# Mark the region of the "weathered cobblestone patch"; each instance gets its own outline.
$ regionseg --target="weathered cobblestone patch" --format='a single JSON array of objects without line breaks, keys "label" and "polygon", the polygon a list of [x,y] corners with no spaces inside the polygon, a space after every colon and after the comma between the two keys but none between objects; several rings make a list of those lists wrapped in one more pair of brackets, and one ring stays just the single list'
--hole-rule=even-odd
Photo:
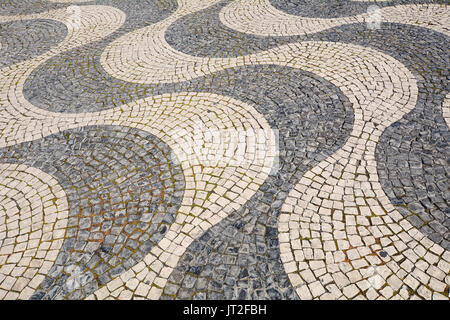
[{"label": "weathered cobblestone patch", "polygon": [[204,56],[225,58],[225,57],[246,55],[271,48],[291,42],[295,42],[301,38],[297,36],[287,37],[266,37],[256,36],[236,31],[222,24],[219,18],[219,12],[231,1],[225,0],[205,9],[191,14],[181,18],[170,25],[165,34],[166,41],[174,48],[181,52],[195,56]]},{"label": "weathered cobblestone patch", "polygon": [[98,60],[106,45],[120,36],[133,30],[156,22],[166,17],[176,9],[176,1],[172,0],[126,2],[115,0],[106,0],[102,1],[95,1],[95,4],[110,5],[121,9],[127,16],[127,21],[117,31],[101,40],[64,52],[36,68],[26,80],[24,86],[23,94],[34,105],[46,110],[61,112],[78,112],[102,110],[121,105],[128,102],[164,91],[152,90],[148,87],[133,84],[118,80],[105,73]]},{"label": "weathered cobblestone patch", "polygon": [[[411,4],[413,1],[407,0],[389,0],[373,1],[367,0],[363,1],[349,0],[301,0],[297,1],[283,0],[269,0],[271,4],[277,9],[291,15],[295,15],[313,18],[335,18],[360,14],[367,12],[368,7],[376,5],[381,8],[383,7],[396,5]],[[435,3],[442,4],[445,2],[441,0],[427,0],[417,1],[417,0],[413,2],[418,4],[427,3]]]},{"label": "weathered cobblestone patch", "polygon": [[32,58],[41,54],[49,50],[64,39],[67,33],[65,26],[63,24],[49,20],[27,20],[23,21],[16,21],[0,24],[0,68]]},{"label": "weathered cobblestone patch", "polygon": [[61,247],[67,225],[68,209],[67,199],[65,193],[55,179],[49,175],[35,168],[16,164],[0,164],[0,277],[1,281],[0,292],[0,299],[26,299],[30,298],[39,284],[46,276],[49,268],[54,264],[57,254]]},{"label": "weathered cobblestone patch", "polygon": [[32,298],[57,299],[79,299],[88,295],[99,286],[105,284],[114,276],[118,275],[139,262],[145,255],[165,234],[173,221],[182,197],[184,188],[184,180],[181,169],[172,156],[169,147],[159,139],[145,132],[124,127],[93,126],[69,130],[35,141],[18,145],[1,150],[1,158],[3,162],[26,164],[39,169],[55,177],[67,194],[69,206],[68,222],[61,250],[57,254],[55,264],[48,270],[48,274]]},{"label": "weathered cobblestone patch", "polygon": [[[347,98],[336,88],[322,79],[307,73],[282,67],[248,67],[239,82],[223,89],[225,94],[232,93],[241,100],[254,102],[258,111],[265,115],[269,123],[279,130],[280,148],[279,170],[275,176],[270,176],[253,197],[241,208],[210,229],[189,247],[169,279],[162,298],[195,299],[296,299],[297,297],[290,284],[280,260],[277,232],[277,218],[283,201],[296,182],[307,169],[340,147],[345,141],[352,127],[353,111]],[[278,90],[280,84],[284,89],[282,96]],[[260,81],[266,77],[270,81]],[[254,85],[258,78],[259,86]]]},{"label": "weathered cobblestone patch", "polygon": [[[6,0],[0,3],[0,215],[0,299],[361,299],[448,299],[450,263],[449,241],[449,107],[448,64],[449,10],[441,1],[417,1],[157,0],[101,0],[85,2],[74,0]],[[245,133],[238,143],[210,140],[210,133]],[[374,3],[381,9],[374,15],[367,10]],[[197,138],[202,142],[200,149],[190,150]],[[378,17],[377,28],[369,22]]]}]

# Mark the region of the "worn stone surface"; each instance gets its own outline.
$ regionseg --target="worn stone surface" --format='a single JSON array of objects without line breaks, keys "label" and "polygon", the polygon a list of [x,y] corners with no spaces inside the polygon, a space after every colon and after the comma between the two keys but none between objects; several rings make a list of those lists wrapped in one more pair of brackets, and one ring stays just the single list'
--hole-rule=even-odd
[{"label": "worn stone surface", "polygon": [[[338,90],[323,80],[307,74],[298,73],[298,81],[293,81],[296,72],[272,67],[252,71],[249,67],[245,80],[234,86],[234,95],[241,99],[252,101],[257,104],[257,108],[279,131],[279,168],[275,176],[270,176],[251,199],[238,210],[213,227],[190,246],[169,279],[170,290],[163,292],[169,296],[176,297],[179,293],[193,299],[198,293],[204,293],[208,299],[296,299],[295,293],[292,289],[280,260],[277,235],[277,219],[282,203],[296,182],[307,169],[339,148],[345,141],[352,127],[353,117],[352,109],[346,97]],[[281,84],[284,88],[283,95],[277,89]],[[257,78],[260,87],[254,87]],[[186,276],[190,280],[185,282]],[[269,81],[260,81],[265,78]]]},{"label": "worn stone surface", "polygon": [[[343,0],[333,0],[329,1],[325,0],[301,0],[297,1],[283,0],[270,0],[270,3],[277,9],[291,15],[295,15],[313,18],[335,18],[360,14],[366,12],[370,6],[384,7],[389,6],[407,4],[411,4],[411,1],[405,0],[365,1]],[[422,1],[414,1],[414,3],[438,3],[443,4],[443,1],[439,0],[424,0]]]},{"label": "worn stone surface", "polygon": [[[449,155],[449,9],[437,0],[399,1],[179,0],[114,0],[78,1],[7,0],[0,3],[0,253],[0,299],[448,299],[450,266]],[[377,4],[380,16],[370,16],[369,7]],[[375,29],[369,21],[378,17],[381,21]]]}]

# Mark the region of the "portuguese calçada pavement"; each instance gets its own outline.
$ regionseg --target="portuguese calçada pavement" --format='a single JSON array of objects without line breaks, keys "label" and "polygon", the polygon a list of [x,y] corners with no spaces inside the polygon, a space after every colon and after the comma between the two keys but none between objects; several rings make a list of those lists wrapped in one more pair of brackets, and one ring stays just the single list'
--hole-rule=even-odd
[{"label": "portuguese cal\u00e7ada pavement", "polygon": [[207,300],[228,299],[252,300],[449,299],[450,275],[450,132],[450,9],[445,0],[93,0],[0,0],[0,300],[162,299]]}]

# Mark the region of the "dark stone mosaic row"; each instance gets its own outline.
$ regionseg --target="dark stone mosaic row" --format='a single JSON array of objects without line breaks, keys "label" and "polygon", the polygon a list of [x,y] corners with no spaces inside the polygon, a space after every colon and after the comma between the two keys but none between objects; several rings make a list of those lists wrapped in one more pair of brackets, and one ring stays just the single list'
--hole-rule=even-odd
[{"label": "dark stone mosaic row", "polygon": [[357,15],[358,14],[366,13],[368,8],[375,5],[381,8],[387,6],[411,4],[411,3],[420,4],[436,3],[443,4],[446,2],[442,0],[427,0],[417,1],[405,0],[383,1],[362,1],[340,0],[298,0],[294,1],[290,0],[269,0],[273,7],[288,14],[312,18],[334,18]]},{"label": "dark stone mosaic row", "polygon": [[[390,55],[405,65],[414,75],[418,81],[419,95],[416,107],[400,121],[390,126],[384,133],[377,147],[377,161],[381,184],[391,201],[404,216],[430,239],[450,250],[449,235],[450,220],[449,199],[449,131],[442,115],[442,102],[449,89],[448,80],[449,42],[447,36],[428,29],[400,24],[382,23],[380,30],[368,30],[365,24],[351,24],[323,31],[309,36],[287,37],[257,37],[237,32],[224,26],[218,18],[218,12],[227,2],[222,2],[215,6],[183,18],[173,24],[166,33],[166,40],[179,51],[196,56],[232,56],[251,53],[294,41],[317,40],[350,43],[372,48]],[[184,36],[191,30],[193,36]],[[190,42],[180,40],[186,37]]]},{"label": "dark stone mosaic row", "polygon": [[[304,41],[306,36],[273,37],[257,36],[236,31],[222,24],[219,18],[219,12],[233,0],[223,0],[214,5],[202,10],[183,17],[174,22],[167,30],[165,36],[166,41],[174,48],[181,52],[195,56],[210,57],[226,57],[246,55],[265,50],[288,43]],[[320,12],[312,5],[307,7],[309,11],[309,17],[314,16],[314,12]],[[352,2],[366,7],[374,3],[368,2],[364,3],[358,2]],[[408,1],[408,3],[422,3],[425,1]],[[385,3],[391,5],[399,3],[399,1]],[[298,2],[289,1],[294,5]],[[339,0],[337,3],[346,3]]]},{"label": "dark stone mosaic row", "polygon": [[89,3],[93,4],[110,5],[116,7],[126,13],[127,18],[123,26],[110,35],[100,40],[64,52],[50,59],[35,69],[24,83],[23,95],[34,105],[40,108],[57,112],[81,112],[102,110],[121,105],[152,94],[145,91],[145,86],[133,84],[115,79],[105,72],[99,62],[100,55],[108,44],[124,34],[157,22],[166,18],[176,10],[176,0],[142,1],[98,0]]},{"label": "dark stone mosaic row", "polygon": [[[336,88],[321,78],[299,70],[276,66],[253,66],[245,68],[229,69],[210,76],[186,82],[175,84],[147,86],[147,95],[178,91],[204,91],[231,96],[248,103],[254,104],[258,111],[265,115],[271,126],[280,130],[280,148],[286,152],[287,160],[282,162],[279,177],[271,179],[264,186],[268,188],[244,207],[252,209],[233,215],[228,219],[241,219],[240,223],[246,219],[253,219],[254,224],[257,217],[261,216],[258,221],[260,230],[271,229],[267,236],[260,237],[256,234],[246,236],[239,245],[252,245],[257,235],[260,246],[258,254],[253,253],[254,260],[258,256],[258,264],[262,270],[269,270],[257,276],[270,279],[266,282],[251,277],[252,281],[261,283],[259,290],[248,289],[248,295],[263,298],[280,296],[286,299],[295,299],[296,295],[291,287],[280,260],[276,237],[273,233],[276,228],[276,218],[279,212],[279,206],[304,172],[336,150],[344,143],[352,127],[353,112],[345,96]],[[231,222],[227,219],[212,230],[215,238],[220,234],[217,230]],[[257,205],[258,201],[270,201],[277,202],[273,210],[269,204]],[[224,294],[212,290],[208,297],[214,299]],[[231,245],[237,246],[235,238],[231,239],[225,238],[222,243],[232,240]],[[182,298],[187,293],[181,290],[179,294]],[[279,90],[280,84],[285,90],[282,94]],[[227,292],[235,289],[232,285]],[[283,185],[282,192],[277,188]],[[140,95],[132,99],[144,97]],[[223,284],[223,291],[227,285]],[[232,274],[233,270],[227,270]]]},{"label": "dark stone mosaic row", "polygon": [[2,163],[19,163],[38,168],[54,177],[58,181],[68,197],[69,209],[68,225],[62,247],[54,265],[31,299],[79,299],[87,296],[99,287],[141,261],[154,245],[163,238],[174,219],[184,193],[184,178],[181,167],[175,161],[168,146],[155,136],[139,130],[116,126],[90,126],[65,131],[38,140],[0,149],[0,158]]},{"label": "dark stone mosaic row", "polygon": [[48,51],[62,41],[63,41],[67,34],[67,29],[64,24],[53,20],[29,20],[8,22],[0,24],[0,68],[24,61],[31,58],[38,56]]}]

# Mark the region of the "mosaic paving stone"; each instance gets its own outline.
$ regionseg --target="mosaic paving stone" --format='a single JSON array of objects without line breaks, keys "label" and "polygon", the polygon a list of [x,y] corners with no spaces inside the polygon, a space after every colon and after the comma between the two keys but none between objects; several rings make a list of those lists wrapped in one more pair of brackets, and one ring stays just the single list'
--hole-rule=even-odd
[{"label": "mosaic paving stone", "polygon": [[[268,49],[292,42],[305,40],[305,37],[297,35],[279,36],[268,37],[241,32],[234,29],[230,26],[224,25],[220,14],[231,1],[221,1],[205,9],[180,18],[169,26],[165,34],[165,39],[171,46],[179,51],[193,56],[224,57],[236,56],[249,54]],[[346,37],[351,37],[353,34],[345,34]],[[351,21],[354,23],[359,21]],[[340,36],[344,37],[344,33]]]},{"label": "mosaic paving stone", "polygon": [[[105,48],[101,57],[101,63],[105,71],[117,78],[130,82],[147,84],[156,83],[169,83],[192,79],[223,69],[236,67],[244,65],[265,64],[272,62],[276,64],[293,65],[293,61],[286,60],[285,51],[290,51],[289,57],[297,55],[296,49],[301,50],[307,50],[308,44],[303,42],[295,46],[281,46],[274,49],[256,53],[248,57],[244,56],[229,58],[210,58],[187,55],[173,49],[165,40],[165,30],[176,20],[193,12],[195,8],[182,8],[182,13],[175,14],[153,25],[136,30],[117,39]],[[418,6],[407,6],[401,16],[398,11],[402,9],[397,7],[384,13],[387,17],[387,21],[401,21],[405,23],[417,23],[422,26],[445,32],[445,27],[441,27],[443,21],[448,20],[449,14],[440,6],[432,5]],[[351,22],[357,22],[364,19],[352,21],[342,20],[335,23],[323,22],[318,30],[313,24],[305,28],[312,29],[305,34],[313,33]],[[286,32],[276,32],[266,33],[264,28],[277,29],[262,17],[257,21],[261,21],[262,35],[277,35],[304,34],[293,30]],[[411,16],[419,15],[418,20],[406,19],[407,15]],[[240,28],[240,21],[237,21],[231,28]],[[246,27],[249,21],[245,21],[243,31],[251,33]],[[152,46],[142,46],[143,38],[146,43],[152,43]],[[211,5],[218,1],[210,0]],[[303,30],[301,22],[298,29]],[[240,14],[232,11],[233,16]],[[221,21],[227,20],[225,16]],[[286,23],[290,22],[289,18]]]},{"label": "mosaic paving stone", "polygon": [[440,0],[395,1],[185,0],[91,0],[5,0],[0,3],[0,200],[0,299],[449,299],[450,274],[449,231],[449,127],[448,46],[450,11]]},{"label": "mosaic paving stone", "polygon": [[168,146],[157,138],[144,132],[124,127],[87,127],[62,132],[39,140],[18,145],[1,150],[0,156],[3,162],[25,164],[41,170],[55,177],[67,194],[69,205],[68,221],[61,250],[51,253],[57,255],[56,260],[32,298],[57,299],[66,298],[82,298],[110,280],[112,276],[122,273],[142,260],[146,253],[164,236],[173,221],[183,196],[184,180],[179,164],[175,163]]},{"label": "mosaic paving stone", "polygon": [[67,5],[56,3],[52,3],[48,1],[44,0],[5,0],[0,3],[0,15],[14,15],[35,13],[42,12],[48,10],[62,8],[67,7]]},{"label": "mosaic paving stone", "polygon": [[64,25],[50,20],[27,20],[0,24],[0,68],[16,63],[20,62],[41,54],[49,50],[64,39],[67,33]]},{"label": "mosaic paving stone", "polygon": [[169,26],[165,34],[165,39],[169,45],[179,51],[193,56],[226,58],[225,57],[245,55],[268,49],[301,39],[298,37],[263,37],[239,32],[224,25],[219,18],[219,13],[230,1],[226,1],[221,1],[205,9],[180,18]]},{"label": "mosaic paving stone", "polygon": [[449,149],[449,131],[443,118],[442,109],[444,98],[448,92],[448,62],[450,58],[447,50],[439,43],[446,43],[446,36],[435,32],[414,27],[393,24],[385,26],[378,32],[364,30],[364,26],[354,26],[342,27],[331,33],[318,34],[314,38],[323,40],[332,39],[336,41],[349,42],[366,45],[389,54],[397,59],[410,69],[418,80],[418,100],[415,108],[384,131],[377,146],[377,168],[383,188],[392,202],[404,216],[408,216],[410,222],[432,240],[440,244],[448,250],[449,222],[449,201],[448,197],[449,183],[448,161]]},{"label": "mosaic paving stone", "polygon": [[53,177],[35,168],[16,164],[0,164],[0,219],[1,223],[0,232],[0,277],[1,281],[0,294],[1,299],[29,299],[39,284],[46,275],[48,270],[54,263],[58,252],[61,248],[65,230],[67,226],[68,210],[67,198],[61,187]]},{"label": "mosaic paving stone", "polygon": [[135,100],[155,94],[167,92],[169,90],[152,90],[152,88],[136,85],[117,80],[104,72],[98,61],[105,46],[120,35],[153,23],[165,18],[176,9],[176,1],[129,1],[106,0],[95,2],[104,5],[112,5],[126,13],[127,19],[124,25],[111,35],[100,40],[65,52],[50,59],[32,72],[25,82],[23,92],[25,97],[34,105],[46,110],[62,112],[94,111],[121,105]]},{"label": "mosaic paving stone", "polygon": [[[233,55],[242,53],[241,49],[249,51],[265,49],[288,42],[311,39],[352,43],[371,47],[391,55],[406,65],[419,80],[419,101],[414,111],[385,131],[377,147],[377,161],[382,184],[393,204],[406,206],[399,209],[401,213],[410,216],[410,220],[428,236],[448,249],[449,206],[448,199],[448,164],[448,131],[442,118],[441,104],[448,89],[448,51],[438,43],[446,43],[446,37],[438,33],[409,26],[383,23],[381,30],[368,30],[363,24],[340,27],[332,31],[324,32],[308,37],[290,37],[281,39],[243,35],[222,25],[218,19],[217,12],[224,6],[220,4],[179,20],[169,28],[166,37],[171,45],[185,53],[201,56]],[[195,36],[190,38],[192,45],[172,36],[193,28]],[[411,165],[407,159],[418,158],[420,168],[408,169]],[[413,152],[409,146],[413,141],[417,141],[416,146],[419,150]],[[433,153],[429,156],[431,162],[426,160],[427,148]],[[383,163],[390,161],[390,174]],[[386,141],[401,137],[404,147],[400,147],[402,141]],[[205,26],[212,26],[214,34],[209,32]],[[225,39],[236,41],[228,46]],[[207,21],[198,26],[194,21]],[[409,205],[417,207],[416,210],[407,209]],[[400,125],[408,121],[407,127]],[[428,61],[420,64],[415,61]],[[411,135],[404,134],[411,131]],[[408,156],[411,151],[414,155]],[[440,190],[434,195],[436,189]]]},{"label": "mosaic paving stone", "polygon": [[269,0],[260,0],[256,1],[248,0],[236,0],[223,8],[219,14],[221,22],[230,28],[246,33],[264,36],[282,36],[311,34],[342,25],[357,23],[366,23],[367,29],[379,29],[381,22],[393,22],[407,24],[417,25],[443,32],[449,33],[446,21],[449,19],[445,6],[437,4],[429,3],[421,4],[414,2],[404,5],[368,8],[367,12],[355,15],[347,16],[336,18],[314,18],[291,15],[277,9],[270,4]]}]

